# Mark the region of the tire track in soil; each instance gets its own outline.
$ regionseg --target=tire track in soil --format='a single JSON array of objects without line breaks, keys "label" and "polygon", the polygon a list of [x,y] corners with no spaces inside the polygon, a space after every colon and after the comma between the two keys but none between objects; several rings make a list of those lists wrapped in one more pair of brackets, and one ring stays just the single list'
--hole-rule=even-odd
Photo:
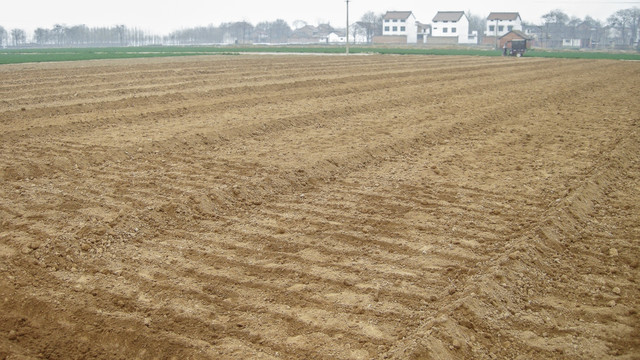
[{"label": "tire track in soil", "polygon": [[[78,354],[149,357],[172,354],[195,357],[263,358],[363,358],[384,356],[491,356],[491,346],[506,343],[481,335],[499,332],[519,350],[554,353],[554,344],[542,343],[516,322],[494,319],[492,310],[504,297],[521,306],[519,291],[500,290],[501,282],[524,282],[509,270],[495,270],[515,247],[528,256],[548,249],[518,240],[547,233],[543,224],[555,216],[556,199],[590,173],[601,174],[602,155],[616,139],[622,139],[625,156],[617,156],[621,168],[632,174],[627,155],[637,156],[629,134],[631,108],[611,96],[587,118],[592,125],[579,126],[576,121],[560,122],[572,114],[565,104],[582,105],[611,92],[612,85],[591,93],[604,79],[601,69],[624,75],[629,67],[609,62],[512,62],[501,59],[482,63],[501,67],[480,72],[471,84],[462,76],[435,76],[446,84],[445,92],[430,98],[417,92],[419,82],[433,78],[428,75],[409,82],[387,82],[394,75],[362,75],[365,84],[335,84],[346,93],[383,95],[372,88],[387,83],[389,100],[318,111],[319,100],[306,113],[303,102],[289,101],[287,91],[295,95],[301,88],[286,89],[279,104],[275,96],[267,99],[294,114],[290,120],[255,121],[218,138],[210,136],[217,130],[193,134],[194,119],[211,111],[205,105],[185,114],[187,131],[148,150],[141,146],[138,129],[127,122],[113,122],[113,126],[128,128],[132,146],[95,146],[84,136],[79,142],[57,140],[72,123],[32,140],[12,141],[0,161],[5,167],[16,159],[37,169],[7,176],[2,189],[2,254],[10,260],[1,269],[10,276],[2,286],[5,297],[56,308],[59,318],[38,326],[51,330],[54,321],[68,324],[59,337],[51,332],[27,341],[36,327],[29,305],[10,300],[4,330],[20,334],[0,343],[14,353],[71,356]],[[531,76],[529,89],[520,89],[508,74],[488,93],[455,94],[460,87],[481,90],[483,82],[511,66]],[[395,62],[384,57],[335,62],[352,66],[351,72],[369,62],[382,69]],[[487,102],[486,98],[500,98],[516,91],[529,103],[505,104]],[[44,151],[69,158],[69,163],[45,166],[31,159],[47,159]],[[606,355],[600,348],[618,343],[615,336],[599,338],[591,354]],[[545,262],[529,264],[528,273],[553,272]],[[261,59],[256,62],[278,61],[284,69],[299,59]],[[276,150],[285,148],[298,152],[295,158],[277,155]],[[84,329],[91,341],[68,341]],[[613,116],[616,124],[609,129],[598,115]],[[352,142],[331,147],[329,135]],[[326,62],[313,59],[308,67],[332,68]],[[298,99],[324,94],[309,87]],[[529,289],[544,288],[538,277],[528,281]],[[256,96],[250,108],[267,115]],[[596,202],[603,196],[596,190],[584,195]],[[194,60],[193,72],[212,63]],[[551,295],[531,308],[549,307]],[[117,349],[105,344],[112,341],[129,344]],[[560,130],[567,132],[562,142],[552,137]],[[421,57],[401,61],[405,69]],[[633,294],[633,286],[625,281],[621,287]],[[540,154],[553,155],[553,160],[537,160]],[[545,64],[553,64],[552,70],[539,74]],[[571,157],[558,155],[567,149],[573,151]],[[515,333],[531,341],[514,341]],[[429,58],[443,71],[448,66]],[[305,76],[299,67],[292,79]],[[224,111],[235,112],[236,100]],[[248,110],[235,117],[250,119]],[[632,297],[620,303],[633,307]],[[629,80],[617,83],[630,90]],[[548,313],[561,311],[553,303]],[[630,263],[621,272],[635,271]],[[171,111],[158,113],[175,119]],[[252,72],[239,65],[239,73]],[[144,117],[133,121],[145,125]],[[140,334],[130,340],[125,334]],[[565,322],[577,321],[573,314]]]}]

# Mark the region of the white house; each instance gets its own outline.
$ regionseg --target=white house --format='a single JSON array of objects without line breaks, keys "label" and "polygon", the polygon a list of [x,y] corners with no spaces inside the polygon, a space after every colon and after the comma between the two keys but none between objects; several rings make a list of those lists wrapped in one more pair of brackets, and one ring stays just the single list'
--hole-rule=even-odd
[{"label": "white house", "polygon": [[438,42],[444,43],[473,44],[477,43],[477,34],[469,34],[469,20],[464,11],[439,11],[433,19],[432,22],[432,37],[427,41],[435,43]]},{"label": "white house", "polygon": [[383,36],[392,36],[396,37],[401,36],[406,36],[406,43],[410,43],[414,44],[417,43],[418,29],[416,18],[411,11],[388,11],[383,18]]},{"label": "white house", "polygon": [[427,40],[430,35],[431,37],[431,24],[425,24],[418,22],[416,22],[417,30],[417,43],[427,43]]},{"label": "white house", "polygon": [[326,38],[326,42],[329,43],[346,43],[346,36],[344,33],[340,32],[334,32],[336,31],[329,33]]},{"label": "white house", "polygon": [[[323,43],[338,44],[342,44],[346,43],[346,36],[344,31],[334,31],[330,33],[319,42]],[[352,31],[349,35],[349,42],[352,44],[362,43],[366,43],[366,35],[358,34]]]},{"label": "white house", "polygon": [[485,32],[485,36],[501,37],[514,30],[523,31],[522,20],[518,12],[491,12],[487,19],[487,26]]}]

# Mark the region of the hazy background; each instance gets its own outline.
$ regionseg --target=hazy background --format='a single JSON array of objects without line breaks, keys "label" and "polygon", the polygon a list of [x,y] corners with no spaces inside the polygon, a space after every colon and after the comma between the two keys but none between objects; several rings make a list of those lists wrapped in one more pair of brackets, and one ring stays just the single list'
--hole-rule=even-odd
[{"label": "hazy background", "polygon": [[[344,0],[302,1],[296,0],[278,0],[274,1],[254,0],[215,1],[205,0],[184,0],[168,2],[156,1],[113,0],[105,1],[70,0],[20,0],[16,1],[4,1],[0,8],[0,25],[6,29],[19,28],[32,32],[36,27],[50,27],[56,24],[98,26],[124,25],[139,28],[159,34],[166,34],[174,30],[193,26],[218,25],[223,22],[247,21],[254,24],[263,21],[283,19],[293,27],[294,20],[301,20],[313,25],[329,22],[333,27],[345,27],[345,14],[346,6]],[[602,21],[617,10],[640,6],[640,1],[579,1],[575,0],[559,1],[468,1],[448,0],[444,1],[374,0],[352,0],[350,4],[350,22],[357,21],[367,10],[382,14],[388,10],[411,10],[420,22],[429,23],[438,10],[470,11],[475,15],[487,16],[491,11],[518,11],[523,20],[532,23],[542,23],[541,16],[553,9],[560,9],[569,15],[583,18],[587,15]]]}]

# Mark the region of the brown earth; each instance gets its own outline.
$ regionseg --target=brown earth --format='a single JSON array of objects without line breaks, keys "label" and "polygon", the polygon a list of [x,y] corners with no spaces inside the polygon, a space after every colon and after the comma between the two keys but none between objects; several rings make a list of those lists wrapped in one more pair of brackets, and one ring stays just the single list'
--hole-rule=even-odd
[{"label": "brown earth", "polygon": [[640,102],[640,62],[456,57],[366,56],[220,56],[204,57],[0,66],[0,359],[64,359],[203,358],[244,359],[495,358],[640,359]]}]

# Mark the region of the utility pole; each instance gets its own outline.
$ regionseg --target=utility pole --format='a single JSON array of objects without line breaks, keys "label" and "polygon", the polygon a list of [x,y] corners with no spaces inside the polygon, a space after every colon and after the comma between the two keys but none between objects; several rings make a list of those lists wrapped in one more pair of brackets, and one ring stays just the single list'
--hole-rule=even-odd
[{"label": "utility pole", "polygon": [[349,52],[349,4],[350,0],[346,0],[346,53],[348,56]]},{"label": "utility pole", "polygon": [[500,50],[499,49],[498,32],[498,25],[499,21],[497,18],[495,21],[495,37],[496,49]]}]

